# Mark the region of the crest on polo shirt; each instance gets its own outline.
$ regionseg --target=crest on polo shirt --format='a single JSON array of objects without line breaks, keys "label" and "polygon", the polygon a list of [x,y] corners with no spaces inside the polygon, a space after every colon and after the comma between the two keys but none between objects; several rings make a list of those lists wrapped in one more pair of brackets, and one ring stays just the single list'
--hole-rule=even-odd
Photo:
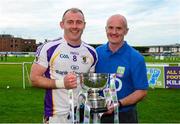
[{"label": "crest on polo shirt", "polygon": [[119,77],[123,77],[125,72],[125,67],[119,66],[118,65],[117,71],[118,72],[116,72]]}]

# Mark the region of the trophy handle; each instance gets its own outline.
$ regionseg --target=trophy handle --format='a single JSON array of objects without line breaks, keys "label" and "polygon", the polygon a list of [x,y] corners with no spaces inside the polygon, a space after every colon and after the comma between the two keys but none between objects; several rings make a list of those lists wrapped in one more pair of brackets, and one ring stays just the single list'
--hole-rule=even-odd
[{"label": "trophy handle", "polygon": [[81,104],[85,104],[86,99],[86,95],[84,93],[80,93],[78,98],[78,102],[81,106]]},{"label": "trophy handle", "polygon": [[85,90],[86,90],[90,89],[84,84],[84,77],[82,72],[81,74],[77,74],[77,78],[79,78],[81,87]]}]

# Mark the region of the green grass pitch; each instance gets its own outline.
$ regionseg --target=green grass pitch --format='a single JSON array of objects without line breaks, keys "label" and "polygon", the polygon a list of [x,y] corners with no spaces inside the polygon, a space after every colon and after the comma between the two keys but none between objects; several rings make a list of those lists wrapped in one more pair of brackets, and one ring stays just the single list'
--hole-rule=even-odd
[{"label": "green grass pitch", "polygon": [[[27,82],[29,82],[27,76],[26,79],[26,89],[22,89],[22,65],[1,65],[0,63],[0,123],[42,123],[43,115],[43,106],[44,90],[42,89],[34,88]],[[142,101],[137,105],[138,112],[139,122],[144,123],[156,123],[160,122],[167,123],[180,123],[180,89],[149,89],[148,92],[148,96]],[[34,58],[35,57],[8,57],[7,63],[8,62],[32,62]],[[27,66],[29,72],[30,68],[30,65]],[[1,61],[4,62],[6,61]]]}]

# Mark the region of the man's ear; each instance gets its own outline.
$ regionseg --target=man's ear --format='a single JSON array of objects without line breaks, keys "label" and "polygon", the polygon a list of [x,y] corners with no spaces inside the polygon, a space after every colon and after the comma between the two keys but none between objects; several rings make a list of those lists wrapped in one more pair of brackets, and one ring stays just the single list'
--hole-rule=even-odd
[{"label": "man's ear", "polygon": [[129,28],[127,28],[125,34],[126,36],[129,30]]},{"label": "man's ear", "polygon": [[105,30],[107,31],[108,30],[108,26],[105,26]]},{"label": "man's ear", "polygon": [[86,26],[86,22],[84,22],[84,29]]},{"label": "man's ear", "polygon": [[64,22],[62,21],[59,23],[61,28],[63,29],[64,27]]}]

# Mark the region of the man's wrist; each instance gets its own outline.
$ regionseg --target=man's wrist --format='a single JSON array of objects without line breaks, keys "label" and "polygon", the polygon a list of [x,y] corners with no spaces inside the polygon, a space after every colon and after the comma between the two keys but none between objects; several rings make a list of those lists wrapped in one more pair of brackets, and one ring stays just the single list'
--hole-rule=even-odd
[{"label": "man's wrist", "polygon": [[118,100],[119,107],[121,108],[122,106],[122,104],[120,100]]},{"label": "man's wrist", "polygon": [[65,88],[64,84],[64,80],[65,79],[61,78],[57,80],[55,80],[55,84],[56,88]]}]

